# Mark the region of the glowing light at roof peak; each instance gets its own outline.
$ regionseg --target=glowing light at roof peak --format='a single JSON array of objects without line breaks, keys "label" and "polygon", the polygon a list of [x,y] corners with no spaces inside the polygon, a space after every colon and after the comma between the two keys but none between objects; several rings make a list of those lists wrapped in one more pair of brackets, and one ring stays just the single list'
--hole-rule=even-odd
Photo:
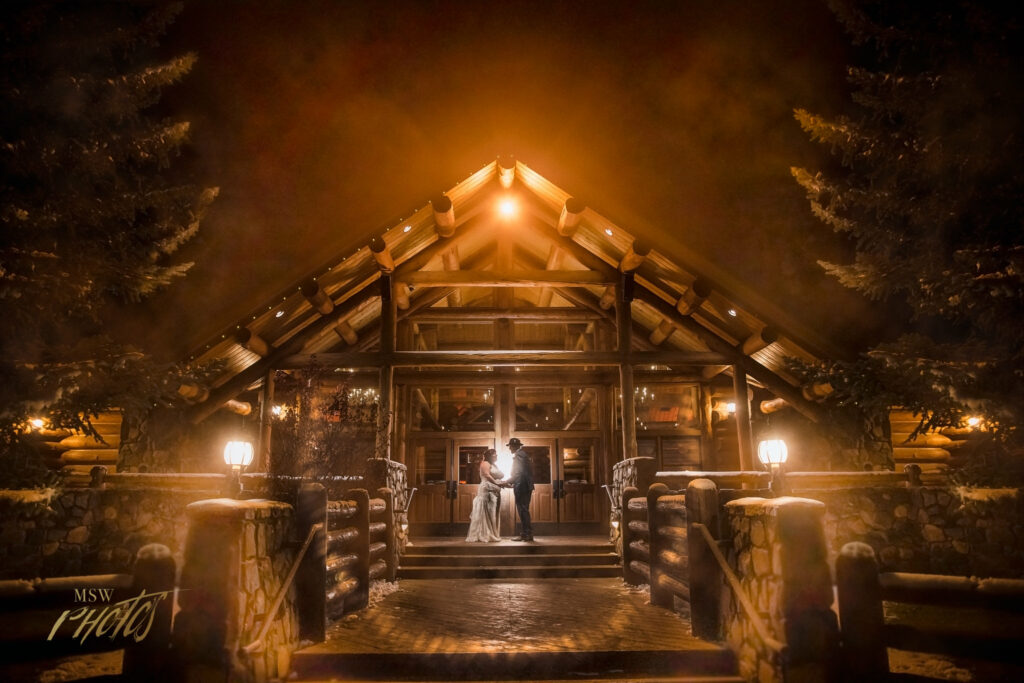
[{"label": "glowing light at roof peak", "polygon": [[504,197],[499,201],[498,208],[498,212],[500,216],[506,219],[510,219],[518,215],[519,207],[516,201],[510,197]]}]

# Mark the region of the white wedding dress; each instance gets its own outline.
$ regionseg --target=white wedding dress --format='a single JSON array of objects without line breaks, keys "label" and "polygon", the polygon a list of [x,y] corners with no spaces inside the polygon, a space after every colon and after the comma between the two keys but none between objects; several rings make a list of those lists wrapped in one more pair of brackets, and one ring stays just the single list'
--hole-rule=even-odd
[{"label": "white wedding dress", "polygon": [[[497,542],[501,540],[499,529],[499,505],[501,487],[481,477],[482,481],[479,486],[477,495],[474,499],[470,519],[470,526],[466,542]],[[491,476],[495,479],[501,479],[504,475],[496,466],[492,465],[490,471]]]}]

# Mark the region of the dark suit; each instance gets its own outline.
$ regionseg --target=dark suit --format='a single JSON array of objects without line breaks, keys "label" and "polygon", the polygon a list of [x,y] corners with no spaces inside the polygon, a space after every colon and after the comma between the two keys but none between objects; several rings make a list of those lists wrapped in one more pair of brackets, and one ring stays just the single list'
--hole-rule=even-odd
[{"label": "dark suit", "polygon": [[514,453],[512,473],[508,480],[513,490],[517,512],[521,522],[521,538],[532,539],[533,534],[529,508],[534,488],[534,477],[532,461],[525,449],[521,448]]}]

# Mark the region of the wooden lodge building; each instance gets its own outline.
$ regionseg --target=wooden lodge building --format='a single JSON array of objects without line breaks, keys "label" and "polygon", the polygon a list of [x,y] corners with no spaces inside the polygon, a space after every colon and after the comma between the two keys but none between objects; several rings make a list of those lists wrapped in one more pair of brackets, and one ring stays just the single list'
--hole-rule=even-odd
[{"label": "wooden lodge building", "polygon": [[649,235],[634,234],[600,214],[600,208],[573,197],[518,160],[499,158],[385,231],[366,235],[363,248],[337,257],[278,298],[262,305],[195,354],[195,361],[222,360],[223,372],[208,388],[194,391],[191,420],[200,423],[226,405],[245,413],[245,401],[253,406],[249,424],[257,445],[256,471],[277,457],[273,432],[282,395],[282,378],[313,364],[326,370],[330,387],[371,408],[357,437],[368,456],[386,456],[407,465],[409,486],[417,488],[409,512],[412,532],[464,531],[476,490],[476,460],[492,446],[507,458],[507,439],[518,436],[533,456],[537,483],[532,509],[539,533],[591,533],[607,527],[609,499],[602,486],[610,484],[613,465],[625,457],[652,456],[661,470],[757,470],[754,439],[762,401],[768,411],[784,405],[812,420],[820,419],[814,393],[787,372],[786,358],[814,359],[834,354],[829,344],[720,270],[691,254],[665,253]]}]

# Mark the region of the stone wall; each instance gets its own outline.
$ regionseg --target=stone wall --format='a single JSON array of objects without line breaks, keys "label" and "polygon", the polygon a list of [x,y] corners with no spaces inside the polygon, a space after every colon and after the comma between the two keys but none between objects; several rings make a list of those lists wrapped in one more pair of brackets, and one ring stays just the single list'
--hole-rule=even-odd
[{"label": "stone wall", "polygon": [[820,490],[801,490],[799,495],[822,501],[828,506],[825,519],[830,555],[833,562],[843,544],[853,541],[865,542],[873,548],[882,570],[992,577],[1024,577],[1024,497],[1017,489],[970,489],[947,486],[902,487],[891,486]]},{"label": "stone wall", "polygon": [[392,490],[394,497],[396,542],[399,554],[403,554],[408,541],[408,515],[406,511],[409,501],[408,475],[406,465],[390,459],[372,459],[367,462],[366,484],[372,498],[378,488],[386,487]]},{"label": "stone wall", "polygon": [[170,487],[145,486],[143,480],[127,486],[105,485],[101,488],[0,492],[0,578],[24,578],[129,572],[136,553],[142,546],[155,542],[168,546],[180,567],[186,532],[185,508],[191,502],[216,495],[220,491]]},{"label": "stone wall", "polygon": [[[836,646],[838,632],[835,616],[830,609],[833,597],[831,576],[827,562],[822,523],[825,505],[813,500],[785,497],[772,499],[745,498],[729,502],[724,506],[723,535],[728,551],[728,562],[766,628],[767,636],[759,632],[731,589],[726,585],[722,591],[721,621],[728,644],[738,657],[741,677],[762,683],[781,682],[788,673],[788,680],[828,680],[827,664],[829,651]],[[772,646],[771,639],[787,648],[785,671],[780,649]]]},{"label": "stone wall", "polygon": [[[299,634],[294,583],[286,592],[278,611],[271,608],[288,574],[297,552],[294,536],[294,509],[286,503],[267,500],[210,499],[188,505],[189,531],[181,577],[180,611],[176,619],[174,640],[184,666],[184,680],[222,680],[259,682],[288,677],[291,654],[298,648]],[[268,617],[271,623],[264,637],[261,628]]]}]

